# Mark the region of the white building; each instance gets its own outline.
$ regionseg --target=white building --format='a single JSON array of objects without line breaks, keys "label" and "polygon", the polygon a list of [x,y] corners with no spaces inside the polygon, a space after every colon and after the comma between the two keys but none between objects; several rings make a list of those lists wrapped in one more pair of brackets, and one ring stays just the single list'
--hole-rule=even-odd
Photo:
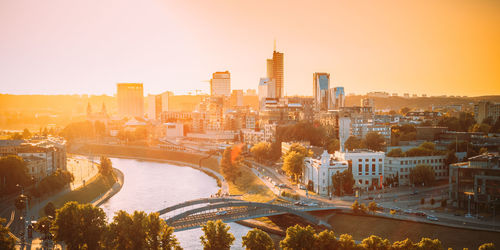
[{"label": "white building", "polygon": [[165,136],[171,138],[183,137],[184,135],[184,125],[181,123],[166,123],[164,124],[165,130]]},{"label": "white building", "polygon": [[341,160],[350,161],[352,164],[352,171],[353,177],[355,181],[355,186],[364,188],[367,187],[375,186],[379,187],[382,179],[383,182],[384,174],[384,164],[385,152],[377,152],[369,150],[355,150],[350,152],[335,152],[335,156]]},{"label": "white building", "polygon": [[431,166],[435,173],[436,180],[444,179],[448,179],[448,168],[446,165],[446,155],[437,155],[433,156],[427,156],[405,157],[386,157],[385,170],[388,177],[398,177],[399,185],[410,185],[410,170],[414,168],[419,165],[427,165]]},{"label": "white building", "polygon": [[348,169],[348,162],[344,160],[337,159],[332,155],[325,150],[322,155],[320,159],[314,159],[310,157],[306,157],[304,160],[304,169],[302,178],[302,182],[309,187],[312,187],[313,191],[321,195],[326,196],[333,192],[332,187],[332,177],[334,174],[342,172]]},{"label": "white building", "polygon": [[265,141],[264,132],[263,130],[257,131],[256,131],[253,129],[243,129],[241,130],[243,137],[243,141],[248,144],[255,144],[262,141]]},{"label": "white building", "polygon": [[211,96],[225,96],[229,97],[231,94],[231,82],[229,70],[224,72],[217,72],[213,73],[212,79],[210,80],[210,84]]},{"label": "white building", "polygon": [[264,127],[264,140],[268,142],[274,142],[275,140],[276,131],[277,125],[275,124],[265,124]]}]

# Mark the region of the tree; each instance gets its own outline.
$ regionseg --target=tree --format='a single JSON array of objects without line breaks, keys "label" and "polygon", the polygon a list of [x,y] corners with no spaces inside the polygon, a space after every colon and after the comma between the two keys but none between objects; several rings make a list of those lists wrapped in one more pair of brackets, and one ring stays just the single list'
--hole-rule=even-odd
[{"label": "tree", "polygon": [[486,134],[490,132],[491,126],[487,124],[483,123],[479,124],[474,124],[472,128],[471,129],[472,132],[477,132]]},{"label": "tree", "polygon": [[448,151],[447,154],[445,161],[446,165],[454,164],[454,163],[458,162],[458,158],[456,157],[455,152],[451,151]]},{"label": "tree", "polygon": [[404,108],[401,108],[399,113],[403,115],[406,115],[411,109],[407,107],[402,107]]},{"label": "tree", "polygon": [[434,183],[435,179],[435,173],[431,166],[427,165],[418,165],[414,168],[410,169],[410,173],[409,175],[410,181],[412,184],[419,185],[423,185],[428,186]]},{"label": "tree", "polygon": [[259,229],[255,228],[251,230],[246,234],[247,235],[242,237],[242,246],[246,248],[248,250],[271,250],[275,249],[274,247],[274,243],[271,237],[265,232]]},{"label": "tree", "polygon": [[29,131],[26,127],[23,131],[22,135],[23,139],[28,139],[32,137],[32,135],[30,131]]},{"label": "tree", "polygon": [[395,148],[393,149],[387,153],[387,157],[404,157],[405,155],[405,153],[400,149],[402,148]]},{"label": "tree", "polygon": [[367,133],[365,139],[365,143],[367,148],[376,151],[383,151],[385,144],[385,140],[383,136],[376,132],[369,132],[371,133]]},{"label": "tree", "polygon": [[202,226],[202,230],[204,233],[204,235],[200,237],[204,250],[220,250],[229,249],[235,239],[233,235],[228,232],[230,228],[227,224],[223,223],[220,219],[216,221],[208,221],[206,224]]},{"label": "tree", "polygon": [[280,242],[280,247],[284,250],[288,250],[301,249],[303,250],[314,249],[315,237],[315,231],[311,226],[303,227],[299,225],[294,225],[296,226],[288,227],[287,229],[285,238]]},{"label": "tree", "polygon": [[235,180],[241,175],[240,168],[240,161],[239,156],[234,157],[232,147],[228,147],[224,150],[220,165],[222,174],[223,174],[227,181],[230,181],[234,183]]},{"label": "tree", "polygon": [[282,168],[289,176],[293,176],[296,181],[298,178],[302,173],[302,172],[304,157],[303,155],[294,151],[291,151],[286,155],[284,159]]},{"label": "tree", "polygon": [[442,250],[443,248],[442,244],[441,243],[438,239],[434,239],[434,240],[427,238],[422,238],[420,242],[416,244],[416,246],[418,249],[435,250]]},{"label": "tree", "polygon": [[51,231],[54,233],[54,239],[58,241],[64,241],[69,249],[80,249],[84,247],[88,249],[97,249],[100,243],[102,236],[106,229],[106,216],[103,210],[90,204],[79,204],[76,202],[68,202],[60,209],[56,210],[56,217]]},{"label": "tree", "polygon": [[34,226],[34,230],[44,235],[44,239],[45,238],[50,234],[50,232],[52,225],[52,220],[45,216],[41,218],[40,218]]},{"label": "tree", "polygon": [[368,205],[368,210],[373,213],[375,213],[377,210],[377,204],[373,201],[371,201]]},{"label": "tree", "polygon": [[255,158],[256,158],[258,162],[263,162],[263,160],[267,158],[271,148],[271,144],[267,142],[260,142],[256,144],[250,149],[250,151]]},{"label": "tree", "polygon": [[397,241],[393,243],[391,249],[398,250],[416,250],[416,248],[415,244],[408,238],[403,241]]},{"label": "tree", "polygon": [[44,212],[46,216],[52,216],[54,219],[56,214],[56,209],[53,203],[52,202],[48,202],[44,207]]},{"label": "tree", "polygon": [[106,177],[108,177],[113,176],[113,172],[112,163],[110,159],[104,156],[101,156],[100,159],[99,172],[102,175]]},{"label": "tree", "polygon": [[326,149],[328,150],[328,153],[332,154],[336,151],[339,151],[340,149],[340,141],[337,139],[332,138],[332,139],[329,140],[326,145]]},{"label": "tree", "polygon": [[492,243],[485,243],[481,245],[480,245],[478,249],[479,250],[492,250],[496,249],[494,244]]},{"label": "tree", "polygon": [[358,249],[356,244],[351,235],[347,234],[341,234],[339,238],[339,242],[338,247],[339,245],[339,249],[348,250],[353,250]]},{"label": "tree", "polygon": [[29,183],[28,170],[25,163],[21,157],[13,155],[2,157],[0,159],[0,192],[7,194],[12,193],[18,191],[17,184],[19,184],[26,187]]},{"label": "tree", "polygon": [[359,200],[355,200],[355,201],[351,206],[354,213],[359,213],[361,208],[360,209],[360,205],[358,201]]},{"label": "tree", "polygon": [[363,239],[362,244],[361,242],[360,246],[362,249],[371,250],[386,250],[390,249],[390,245],[391,246],[388,240],[380,238],[379,236],[371,235],[370,237]]},{"label": "tree", "polygon": [[13,250],[15,249],[15,239],[10,236],[9,233],[9,229],[4,226],[5,220],[6,219],[0,218],[0,249]]},{"label": "tree", "polygon": [[315,244],[314,249],[322,250],[337,249],[338,247],[338,242],[333,231],[325,230],[315,235]]},{"label": "tree", "polygon": [[349,167],[348,170],[342,172],[338,172],[333,175],[332,176],[332,185],[337,196],[341,196],[345,193],[350,194],[353,192],[353,187],[355,183],[355,181],[352,174],[351,167]]},{"label": "tree", "polygon": [[354,136],[350,136],[345,142],[344,144],[344,148],[350,151],[355,150],[353,149],[358,149],[363,147],[363,143],[362,140]]},{"label": "tree", "polygon": [[308,149],[299,143],[293,143],[290,147],[290,148],[286,154],[289,154],[291,152],[296,152],[304,156],[305,157],[310,156],[310,153]]}]

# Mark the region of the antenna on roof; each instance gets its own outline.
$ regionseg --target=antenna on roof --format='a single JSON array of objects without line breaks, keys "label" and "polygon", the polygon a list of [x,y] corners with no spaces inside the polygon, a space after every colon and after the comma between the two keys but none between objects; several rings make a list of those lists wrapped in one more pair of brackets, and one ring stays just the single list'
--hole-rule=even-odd
[{"label": "antenna on roof", "polygon": [[274,44],[273,51],[276,51],[276,39],[274,39]]}]

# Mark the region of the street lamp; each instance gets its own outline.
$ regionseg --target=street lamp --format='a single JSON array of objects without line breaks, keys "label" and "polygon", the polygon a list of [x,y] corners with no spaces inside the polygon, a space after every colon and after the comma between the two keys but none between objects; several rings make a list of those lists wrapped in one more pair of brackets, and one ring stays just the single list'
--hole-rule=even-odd
[{"label": "street lamp", "polygon": [[468,212],[466,216],[466,217],[470,217],[472,216],[471,214],[471,210],[470,212],[471,208],[470,206],[471,200],[471,196],[475,195],[474,194],[474,192],[464,192],[464,194],[468,195]]}]

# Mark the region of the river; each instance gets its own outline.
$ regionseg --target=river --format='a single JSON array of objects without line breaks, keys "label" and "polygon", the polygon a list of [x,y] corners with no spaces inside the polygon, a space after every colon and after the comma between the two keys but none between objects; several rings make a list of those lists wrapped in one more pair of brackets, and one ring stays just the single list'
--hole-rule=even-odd
[{"label": "river", "polygon": [[[161,162],[144,161],[129,159],[111,158],[114,167],[123,172],[124,176],[124,184],[121,190],[101,206],[104,210],[110,221],[116,211],[123,210],[131,213],[135,210],[140,210],[148,213],[157,211],[163,208],[193,199],[209,197],[217,192],[218,188],[215,180],[201,172],[189,167],[183,167]],[[200,237],[203,233],[200,228],[184,231],[174,233],[184,249],[202,249],[200,241]],[[231,226],[230,232],[236,237],[231,249],[242,249],[241,244],[241,237],[245,235],[251,229],[233,222],[228,224]]]}]

